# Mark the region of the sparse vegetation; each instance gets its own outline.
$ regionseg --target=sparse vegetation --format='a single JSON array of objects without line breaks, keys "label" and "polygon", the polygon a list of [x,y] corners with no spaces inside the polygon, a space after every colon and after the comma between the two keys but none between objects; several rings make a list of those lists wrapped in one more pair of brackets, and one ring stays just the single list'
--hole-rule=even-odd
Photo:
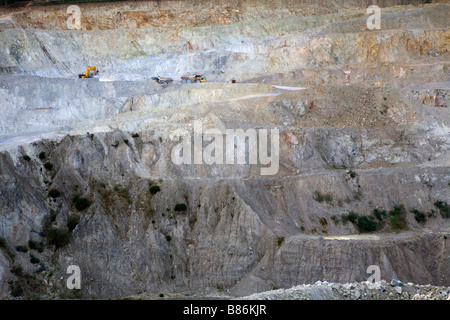
[{"label": "sparse vegetation", "polygon": [[20,266],[15,265],[11,268],[10,272],[19,277],[21,277],[23,274],[23,268]]},{"label": "sparse vegetation", "polygon": [[91,203],[90,202],[87,198],[82,197],[77,193],[75,193],[72,199],[76,209],[79,211],[83,211],[89,207]]},{"label": "sparse vegetation", "polygon": [[334,216],[331,216],[331,220],[337,225],[338,224],[340,220],[339,219],[336,215],[332,215]]},{"label": "sparse vegetation", "polygon": [[53,198],[57,198],[61,196],[61,192],[57,189],[55,188],[53,188],[49,190],[48,195],[49,197]]},{"label": "sparse vegetation", "polygon": [[372,232],[377,231],[377,224],[374,219],[373,216],[359,216],[357,220],[356,225],[358,230],[363,233],[368,232]]},{"label": "sparse vegetation", "polygon": [[44,168],[48,170],[52,170],[54,166],[51,162],[48,161],[44,163]]},{"label": "sparse vegetation", "polygon": [[57,213],[56,212],[54,209],[50,209],[50,221],[53,222],[56,220]]},{"label": "sparse vegetation", "polygon": [[285,240],[285,237],[281,236],[277,236],[276,243],[279,248],[284,242]]},{"label": "sparse vegetation", "polygon": [[44,152],[40,152],[38,156],[40,160],[41,159],[42,160],[46,158],[46,153]]},{"label": "sparse vegetation", "polygon": [[332,202],[333,199],[332,194],[329,193],[323,194],[319,191],[315,191],[313,196],[314,200],[315,200],[320,203],[324,202],[324,201],[329,203]]},{"label": "sparse vegetation", "polygon": [[70,235],[68,231],[64,229],[60,229],[52,227],[49,227],[45,232],[45,236],[48,244],[55,247],[56,250],[68,244],[70,240]]},{"label": "sparse vegetation", "polygon": [[357,174],[352,170],[351,170],[347,173],[350,175],[351,179],[355,179],[357,176]]},{"label": "sparse vegetation", "polygon": [[414,216],[415,220],[419,223],[424,224],[426,222],[427,218],[426,214],[416,209],[409,210],[414,214]]},{"label": "sparse vegetation", "polygon": [[183,203],[177,203],[174,208],[175,211],[178,212],[186,211],[187,209],[187,205]]},{"label": "sparse vegetation", "polygon": [[69,230],[69,231],[73,231],[80,221],[80,217],[78,215],[74,214],[68,217],[67,226]]},{"label": "sparse vegetation", "polygon": [[319,223],[323,226],[321,227],[326,227],[324,226],[328,225],[327,219],[323,217],[319,219]]},{"label": "sparse vegetation", "polygon": [[160,192],[160,187],[157,185],[153,185],[155,186],[151,186],[149,190],[150,190],[150,193],[154,195],[155,194],[159,192]]},{"label": "sparse vegetation", "polygon": [[396,205],[393,210],[389,211],[389,221],[390,225],[393,230],[402,230],[406,229],[407,225],[406,218],[406,211],[403,205]]},{"label": "sparse vegetation", "polygon": [[440,211],[442,217],[445,218],[449,218],[450,216],[450,207],[447,203],[447,202],[440,201],[436,201],[434,204]]},{"label": "sparse vegetation", "polygon": [[17,252],[21,252],[25,253],[28,252],[29,249],[28,246],[24,245],[22,246],[16,246],[16,248],[15,248]]},{"label": "sparse vegetation", "polygon": [[44,246],[43,248],[43,243],[41,242],[34,241],[30,239],[28,242],[28,247],[33,250],[36,250],[41,253],[42,251],[43,253]]},{"label": "sparse vegetation", "polygon": [[376,208],[372,211],[372,215],[380,221],[383,221],[385,217],[387,214],[388,213],[384,210],[381,210],[377,208]]},{"label": "sparse vegetation", "polygon": [[24,155],[23,158],[24,160],[29,161],[32,159],[27,155]]},{"label": "sparse vegetation", "polygon": [[31,253],[30,256],[30,261],[32,264],[36,264],[40,262],[40,259],[39,259],[33,255]]}]

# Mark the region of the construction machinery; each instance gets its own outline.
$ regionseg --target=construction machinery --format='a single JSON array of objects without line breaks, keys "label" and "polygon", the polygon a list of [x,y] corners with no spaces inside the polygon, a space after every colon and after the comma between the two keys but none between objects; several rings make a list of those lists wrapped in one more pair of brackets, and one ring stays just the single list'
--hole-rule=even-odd
[{"label": "construction machinery", "polygon": [[189,81],[192,83],[195,82],[204,82],[207,80],[202,75],[196,74],[197,75],[187,76],[182,76],[181,78],[182,82],[186,82],[185,83]]},{"label": "construction machinery", "polygon": [[96,66],[89,66],[87,69],[86,73],[82,74],[79,74],[79,78],[92,78],[99,79],[99,70],[96,69]]},{"label": "construction machinery", "polygon": [[172,80],[174,79],[169,78],[165,78],[157,76],[158,77],[152,77],[152,81],[153,80],[158,83],[161,84],[168,84],[174,81]]}]

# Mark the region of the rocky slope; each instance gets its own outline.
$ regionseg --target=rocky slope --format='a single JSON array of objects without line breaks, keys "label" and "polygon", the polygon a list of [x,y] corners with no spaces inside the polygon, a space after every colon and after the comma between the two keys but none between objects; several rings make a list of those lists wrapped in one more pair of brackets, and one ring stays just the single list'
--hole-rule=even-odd
[{"label": "rocky slope", "polygon": [[[30,7],[26,9],[0,9],[0,236],[0,296],[10,298],[124,297],[138,295],[172,294],[246,296],[252,293],[324,281],[334,282],[310,290],[306,286],[268,294],[277,299],[287,292],[290,298],[356,299],[356,287],[363,299],[424,298],[427,283],[436,286],[433,296],[447,299],[450,273],[449,245],[450,151],[448,0],[425,5],[417,1],[384,1],[381,30],[367,30],[366,1],[334,1],[332,5],[302,1],[241,1],[213,2],[145,1],[136,3],[81,4],[83,30],[66,30],[66,6]],[[194,120],[200,121],[204,129],[279,129],[280,145],[279,168],[275,175],[261,176],[262,164],[175,164],[171,156],[183,129],[193,134]],[[367,266],[379,265],[382,279],[418,283],[397,297],[394,286],[385,292],[355,283],[368,280]],[[80,265],[83,289],[74,292],[66,289],[67,266]],[[205,84],[182,84],[178,80],[182,73],[201,72],[208,78]],[[79,79],[77,75],[94,63],[101,69],[101,82]],[[175,77],[176,83],[162,87],[149,79],[157,74]]]}]

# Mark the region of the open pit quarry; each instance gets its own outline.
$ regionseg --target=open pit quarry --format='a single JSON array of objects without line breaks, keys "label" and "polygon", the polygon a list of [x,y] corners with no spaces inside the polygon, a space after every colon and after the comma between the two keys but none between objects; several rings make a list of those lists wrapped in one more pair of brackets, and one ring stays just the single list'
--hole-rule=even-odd
[{"label": "open pit quarry", "polygon": [[[196,297],[300,299],[448,299],[450,295],[450,1],[379,1],[381,29],[369,29],[367,8],[377,1],[238,0],[198,1],[128,1],[81,3],[79,29],[68,28],[68,4],[36,4],[0,8],[0,299],[125,298]],[[269,150],[278,129],[279,151],[276,172],[263,174],[269,163],[178,163],[172,159],[182,133],[190,132],[193,142],[199,140],[193,129],[201,124],[204,151],[210,143],[205,138],[205,129],[267,131]],[[81,274],[81,289],[67,288],[68,266],[78,266]],[[207,79],[205,83],[181,83],[181,75],[201,74]],[[78,78],[90,65],[100,70],[99,80]],[[174,82],[162,86],[151,79],[157,76],[173,78]],[[374,274],[369,265],[381,271],[375,284],[368,279]],[[394,279],[406,284],[399,290],[389,284]]]}]

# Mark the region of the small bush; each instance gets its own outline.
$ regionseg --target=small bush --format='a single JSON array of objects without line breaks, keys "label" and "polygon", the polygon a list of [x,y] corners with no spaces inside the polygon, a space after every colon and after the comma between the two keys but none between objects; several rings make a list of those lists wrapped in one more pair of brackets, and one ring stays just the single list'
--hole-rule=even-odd
[{"label": "small bush", "polygon": [[323,194],[319,191],[315,191],[313,197],[317,202],[322,203],[324,201],[329,203],[330,202],[333,200],[331,193]]},{"label": "small bush", "polygon": [[0,248],[6,248],[6,240],[2,237],[0,237]]},{"label": "small bush", "polygon": [[54,166],[51,162],[48,161],[44,163],[44,168],[48,170],[52,170]]},{"label": "small bush", "polygon": [[285,237],[281,236],[277,236],[276,243],[279,248],[284,242],[285,240]]},{"label": "small bush", "polygon": [[48,196],[52,198],[56,198],[61,196],[61,194],[59,190],[55,188],[53,188],[49,190],[48,195]]},{"label": "small bush", "polygon": [[179,203],[175,205],[174,210],[177,212],[186,211],[187,209],[187,205],[183,203]]},{"label": "small bush", "polygon": [[389,211],[389,222],[391,226],[392,229],[397,230],[401,230],[406,229],[407,225],[406,218],[405,220],[406,213],[405,209],[403,205],[397,205],[399,206],[395,206],[393,210]]},{"label": "small bush", "polygon": [[159,192],[160,192],[160,187],[156,185],[152,186],[150,188],[150,193],[154,195],[155,194]]},{"label": "small bush", "polygon": [[357,220],[356,225],[359,231],[363,233],[368,232],[373,232],[377,230],[377,225],[372,216],[359,216]]},{"label": "small bush", "polygon": [[319,219],[319,222],[322,226],[323,227],[327,225],[328,223],[326,219],[326,218],[323,217]]},{"label": "small bush", "polygon": [[450,207],[447,203],[447,202],[440,201],[436,201],[434,204],[440,211],[442,217],[445,218],[449,218],[450,216]]},{"label": "small bush", "polygon": [[24,155],[23,158],[24,160],[29,161],[32,159],[27,155]]},{"label": "small bush", "polygon": [[372,213],[379,221],[383,221],[384,217],[388,214],[387,213],[385,210],[381,210],[377,208],[375,208]]},{"label": "small bush", "polygon": [[164,294],[161,293],[160,292],[159,297],[164,297]]},{"label": "small bush", "polygon": [[20,277],[23,275],[23,268],[20,266],[16,266],[16,265],[11,268],[11,273],[12,273],[17,276]]},{"label": "small bush", "polygon": [[114,144],[111,145],[115,148],[117,148],[119,146],[119,142],[117,141],[116,140]]},{"label": "small bush", "polygon": [[16,246],[16,251],[20,252],[24,252],[24,253],[28,252],[29,248],[25,245],[23,246]]},{"label": "small bush", "polygon": [[91,203],[90,202],[87,198],[82,197],[77,193],[75,193],[73,197],[73,202],[75,206],[78,211],[83,211],[89,207]]},{"label": "small bush", "polygon": [[50,209],[50,221],[53,222],[56,220],[57,213],[56,213],[54,209]]},{"label": "small bush", "polygon": [[50,245],[54,245],[56,250],[67,245],[70,241],[70,235],[68,231],[51,227],[46,230],[45,235],[48,244]]},{"label": "small bush", "polygon": [[167,234],[166,239],[169,243],[172,239],[173,238],[169,235],[168,236]]},{"label": "small bush", "polygon": [[331,216],[332,221],[337,225],[339,223],[339,219],[336,215],[332,215],[334,216]]},{"label": "small bush", "polygon": [[68,226],[69,231],[73,231],[80,221],[80,217],[77,215],[73,214],[68,217],[67,228]]},{"label": "small bush", "polygon": [[132,138],[138,138],[139,136],[139,134],[138,133],[134,133],[133,135],[132,133]]},{"label": "small bush", "polygon": [[427,218],[425,213],[422,212],[416,209],[415,209],[411,210],[411,212],[412,214],[413,212],[415,220],[419,223],[423,224],[425,223]]},{"label": "small bush", "polygon": [[46,153],[44,152],[40,152],[39,155],[38,155],[41,160],[45,159],[46,157]]},{"label": "small bush", "polygon": [[357,176],[357,174],[353,171],[351,170],[347,173],[350,175],[351,179],[355,179]]},{"label": "small bush", "polygon": [[36,264],[40,262],[40,259],[39,259],[33,255],[31,253],[30,256],[30,261],[32,264]]},{"label": "small bush", "polygon": [[43,244],[42,242],[38,242],[31,240],[29,240],[28,243],[28,247],[33,250],[37,250],[39,252],[43,252]]}]

